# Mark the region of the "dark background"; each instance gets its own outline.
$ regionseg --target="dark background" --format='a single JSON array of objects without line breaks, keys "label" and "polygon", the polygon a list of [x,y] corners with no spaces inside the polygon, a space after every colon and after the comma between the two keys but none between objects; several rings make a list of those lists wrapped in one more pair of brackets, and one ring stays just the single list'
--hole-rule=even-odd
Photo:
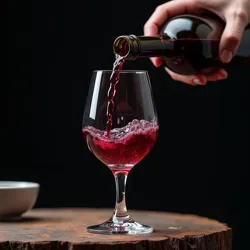
[{"label": "dark background", "polygon": [[[35,1],[31,2],[10,0],[8,8],[8,125],[7,130],[3,130],[8,139],[4,147],[2,161],[6,158],[8,163],[1,164],[0,180],[22,180],[39,182],[42,187],[35,207],[68,207],[72,206],[95,207],[113,207],[115,202],[115,188],[112,173],[90,153],[83,140],[81,129],[83,110],[92,72],[96,69],[111,69],[114,59],[112,48],[113,39],[122,34],[143,34],[143,26],[157,5],[164,1],[102,1],[98,0],[84,1]],[[145,69],[149,71],[160,123],[160,134],[156,145],[151,153],[131,171],[128,179],[127,194],[127,204],[129,209],[163,210],[184,213],[192,213],[217,219],[226,223],[233,228],[234,249],[247,249],[247,232],[249,232],[249,162],[249,71],[239,70],[231,71],[227,80],[208,84],[204,87],[191,87],[179,82],[175,82],[161,69],[155,69],[148,59],[124,65],[124,68]]]}]

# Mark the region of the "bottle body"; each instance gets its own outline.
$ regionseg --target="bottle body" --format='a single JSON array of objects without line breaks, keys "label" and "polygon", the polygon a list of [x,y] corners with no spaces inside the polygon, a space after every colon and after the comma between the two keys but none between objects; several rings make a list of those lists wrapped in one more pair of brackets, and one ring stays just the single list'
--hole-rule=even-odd
[{"label": "bottle body", "polygon": [[215,17],[205,16],[181,15],[173,18],[166,23],[159,32],[159,36],[152,37],[140,36],[121,36],[116,39],[113,46],[114,52],[119,55],[124,57],[128,60],[135,60],[139,58],[152,57],[159,57],[163,60],[163,65],[175,72],[179,74],[188,75],[194,74],[199,72],[206,73],[215,69],[213,68],[241,67],[246,66],[250,68],[250,25],[246,27],[243,37],[238,50],[231,63],[227,65],[222,63],[219,59],[219,45],[221,36],[225,26],[224,22]]}]

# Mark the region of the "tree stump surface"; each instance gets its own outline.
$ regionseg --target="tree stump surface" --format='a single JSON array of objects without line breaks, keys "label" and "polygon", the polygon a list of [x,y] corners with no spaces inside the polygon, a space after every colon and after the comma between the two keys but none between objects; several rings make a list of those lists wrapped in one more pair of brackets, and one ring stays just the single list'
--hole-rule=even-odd
[{"label": "tree stump surface", "polygon": [[88,233],[86,229],[87,226],[102,223],[112,216],[113,209],[98,209],[88,208],[84,209],[78,208],[56,208],[54,209],[34,209],[24,214],[22,218],[12,221],[0,222],[0,250],[75,250],[232,250],[232,230],[225,224],[212,219],[191,215],[179,214],[163,212],[143,211],[130,210],[131,217],[140,223],[151,225],[154,229],[153,233],[141,236],[119,235],[104,235]]}]

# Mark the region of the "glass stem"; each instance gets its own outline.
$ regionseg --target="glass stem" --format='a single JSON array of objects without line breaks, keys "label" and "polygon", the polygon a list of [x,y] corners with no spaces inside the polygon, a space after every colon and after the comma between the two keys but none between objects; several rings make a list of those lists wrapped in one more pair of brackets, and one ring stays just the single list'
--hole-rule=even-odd
[{"label": "glass stem", "polygon": [[117,173],[114,173],[116,188],[116,204],[114,212],[112,217],[112,221],[116,223],[123,223],[124,221],[129,219],[129,215],[127,212],[127,210],[125,198],[126,187],[127,173],[119,172],[115,172]]}]

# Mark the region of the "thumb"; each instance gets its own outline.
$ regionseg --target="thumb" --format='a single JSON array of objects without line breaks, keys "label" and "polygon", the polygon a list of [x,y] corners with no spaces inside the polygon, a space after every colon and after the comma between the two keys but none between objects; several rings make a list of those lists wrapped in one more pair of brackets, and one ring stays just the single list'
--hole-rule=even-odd
[{"label": "thumb", "polygon": [[240,43],[245,27],[247,23],[246,18],[243,17],[245,16],[241,14],[237,14],[237,15],[230,16],[226,21],[226,25],[220,41],[220,60],[224,63],[229,63],[236,52]]}]

